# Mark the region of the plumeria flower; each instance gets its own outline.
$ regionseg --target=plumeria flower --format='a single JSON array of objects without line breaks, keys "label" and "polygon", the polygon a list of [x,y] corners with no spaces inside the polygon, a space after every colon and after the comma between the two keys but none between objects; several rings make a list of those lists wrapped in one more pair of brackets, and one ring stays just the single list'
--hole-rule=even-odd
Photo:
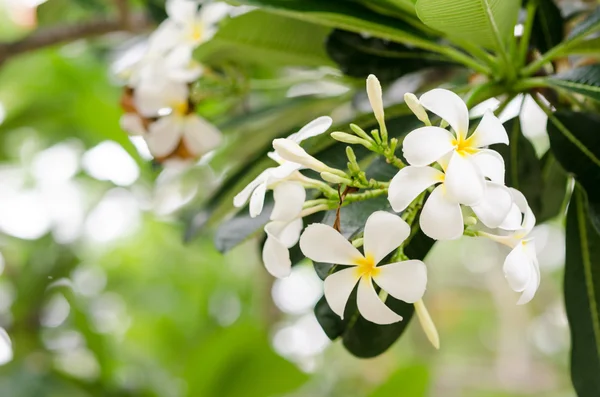
[{"label": "plumeria flower", "polygon": [[274,187],[273,192],[275,204],[270,217],[271,221],[266,225],[264,229],[267,235],[267,239],[263,247],[263,251],[262,256],[264,264],[269,273],[278,278],[287,277],[291,272],[291,262],[289,254],[289,248],[293,247],[299,240],[303,225],[301,214],[306,196],[306,192],[302,184],[295,182],[285,181]]},{"label": "plumeria flower", "polygon": [[205,154],[219,146],[222,140],[222,136],[219,130],[213,125],[194,113],[189,113],[187,107],[180,106],[172,110],[171,114],[160,118],[149,126],[145,139],[152,154],[156,157],[164,157],[173,153],[180,143],[183,143],[188,152],[194,156],[200,156]]},{"label": "plumeria flower", "polygon": [[[515,230],[507,234],[498,229],[498,234],[481,231],[478,234],[505,245],[512,249],[505,259],[503,267],[504,272],[509,285],[514,291],[522,293],[520,298],[516,304],[524,304],[529,302],[534,296],[540,284],[540,272],[533,238],[529,236],[536,222],[535,217],[523,194],[516,189],[510,188],[515,207],[519,210],[518,217],[522,218],[520,226]],[[508,229],[513,228],[515,220],[515,212],[511,211],[507,218],[500,227],[500,229]]]},{"label": "plumeria flower", "polygon": [[141,83],[134,91],[134,101],[136,108],[140,114],[146,117],[153,117],[166,115],[172,110],[181,112],[182,108],[187,108],[188,104],[189,89],[187,84],[174,81],[162,78],[154,81],[150,80]]},{"label": "plumeria flower", "polygon": [[300,247],[305,256],[314,261],[347,266],[349,267],[329,275],[324,281],[324,295],[331,309],[342,318],[350,295],[358,282],[357,304],[360,314],[369,321],[379,324],[389,324],[402,320],[401,316],[392,311],[379,297],[374,287],[373,282],[394,298],[410,303],[419,302],[425,291],[427,280],[427,272],[424,262],[417,260],[410,260],[377,266],[386,256],[402,244],[409,235],[411,229],[406,222],[396,215],[381,211],[376,211],[367,219],[364,231],[364,255],[337,231],[328,225],[320,224],[313,224],[307,227],[300,239]]},{"label": "plumeria flower", "polygon": [[[447,164],[442,161],[443,172],[433,167],[422,167],[408,166],[403,168],[395,175],[390,184],[388,192],[388,199],[394,211],[399,212],[404,211],[417,196],[432,185],[437,185],[424,204],[419,221],[422,231],[428,236],[437,240],[446,240],[457,239],[463,234],[464,222],[460,204],[449,194]],[[485,182],[486,187],[483,198],[475,205],[470,206],[473,211],[484,225],[493,228],[500,226],[510,212],[512,205],[512,198],[508,189],[502,184],[493,180]]]},{"label": "plumeria flower", "polygon": [[135,136],[146,136],[147,132],[142,119],[138,114],[134,113],[124,113],[120,119],[120,124],[121,128],[129,134]]},{"label": "plumeria flower", "polygon": [[496,152],[484,148],[489,145],[499,143],[508,144],[508,136],[502,124],[491,111],[486,112],[472,136],[467,136],[469,127],[469,113],[466,105],[459,96],[451,91],[443,89],[434,89],[420,96],[418,103],[428,110],[439,116],[452,127],[453,133],[443,128],[434,126],[428,126],[416,129],[408,134],[403,141],[403,154],[408,163],[414,166],[426,166],[437,161],[450,154],[446,174],[446,189],[448,197],[454,201],[467,205],[477,204],[484,197],[486,184],[484,178],[478,170],[478,162],[485,162],[496,174],[504,173],[504,163]]},{"label": "plumeria flower", "polygon": [[[240,193],[234,197],[234,206],[239,208],[243,206],[250,200],[250,204],[249,208],[251,217],[256,217],[261,213],[264,205],[264,200],[267,189],[282,181],[287,179],[297,171],[303,168],[303,165],[292,161],[287,161],[276,152],[270,152],[268,155],[280,165],[276,167],[270,167],[265,170],[245,187]],[[310,122],[297,132],[292,134],[286,138],[280,140],[292,142],[298,144],[307,139],[321,134],[328,130],[332,123],[332,119],[327,116],[322,116]]]}]

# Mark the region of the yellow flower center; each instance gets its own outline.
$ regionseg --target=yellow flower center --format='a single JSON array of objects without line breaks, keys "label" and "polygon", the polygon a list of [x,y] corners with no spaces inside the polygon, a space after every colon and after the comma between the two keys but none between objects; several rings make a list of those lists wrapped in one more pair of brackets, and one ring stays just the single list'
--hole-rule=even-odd
[{"label": "yellow flower center", "polygon": [[357,276],[360,277],[373,277],[377,275],[380,271],[376,266],[374,258],[372,254],[367,254],[366,257],[362,257],[358,258],[354,261],[357,266],[356,268]]},{"label": "yellow flower center", "polygon": [[193,41],[196,42],[200,41],[203,35],[203,28],[202,24],[196,22],[193,26],[190,36]]},{"label": "yellow flower center", "polygon": [[478,150],[473,143],[471,137],[464,139],[459,133],[458,139],[453,139],[451,143],[455,146],[457,153],[463,156],[476,153]]},{"label": "yellow flower center", "polygon": [[172,106],[172,110],[173,114],[180,116],[185,116],[188,112],[188,103],[186,102],[181,102],[177,103]]}]

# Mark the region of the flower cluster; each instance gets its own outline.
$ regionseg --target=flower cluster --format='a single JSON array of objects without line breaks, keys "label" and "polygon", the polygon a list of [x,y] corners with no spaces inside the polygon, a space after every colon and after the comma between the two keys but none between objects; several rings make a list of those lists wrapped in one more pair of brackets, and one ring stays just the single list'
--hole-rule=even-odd
[{"label": "flower cluster", "polygon": [[[324,295],[331,309],[342,318],[351,293],[357,285],[357,307],[363,318],[378,324],[390,324],[403,319],[384,303],[388,295],[408,303],[414,303],[420,320],[432,342],[437,345],[437,334],[422,302],[427,282],[427,271],[424,262],[405,257],[403,248],[417,222],[423,233],[435,240],[454,240],[464,235],[488,238],[512,248],[504,262],[504,271],[510,287],[521,294],[518,304],[524,304],[532,299],[540,283],[539,268],[532,239],[528,236],[535,223],[535,218],[522,193],[504,185],[505,164],[502,156],[487,147],[494,144],[509,144],[508,136],[502,124],[492,112],[487,112],[473,131],[469,132],[469,114],[466,104],[457,94],[445,89],[434,89],[418,97],[412,94],[405,95],[406,104],[425,125],[408,133],[401,143],[402,158],[396,155],[401,142],[395,138],[389,139],[385,121],[381,87],[374,75],[367,78],[367,92],[379,129],[368,134],[356,125],[351,125],[352,133],[334,132],[330,135],[338,141],[361,145],[382,156],[399,170],[390,181],[368,180],[359,165],[351,147],[347,147],[348,171],[332,168],[307,153],[300,145],[305,139],[324,133],[332,124],[330,117],[320,117],[287,138],[273,140],[274,151],[268,155],[280,165],[265,170],[234,198],[235,207],[243,207],[248,200],[251,217],[255,217],[262,211],[266,191],[272,188],[275,203],[265,230],[267,238],[263,248],[263,260],[268,271],[276,277],[286,277],[291,271],[289,248],[298,243],[303,254],[312,261],[336,265],[324,281]],[[393,212],[377,211],[368,217],[361,236],[349,242],[343,235],[338,222],[332,226],[319,223],[308,225],[303,231],[302,217],[386,194]],[[319,172],[323,181],[309,178],[301,173],[304,168]],[[306,189],[318,190],[317,199],[307,200]],[[439,126],[432,125],[430,113],[440,118]]]},{"label": "flower cluster", "polygon": [[197,158],[216,148],[221,143],[221,135],[217,128],[195,113],[195,104],[190,97],[190,85],[203,74],[203,67],[191,57],[194,49],[214,34],[216,21],[210,9],[211,4],[204,5],[199,12],[197,0],[167,0],[166,7],[168,18],[151,35],[140,57],[119,73],[128,81],[122,100],[122,106],[125,112],[121,120],[121,127],[132,135],[139,135],[144,138],[152,155],[159,161],[169,158]]}]

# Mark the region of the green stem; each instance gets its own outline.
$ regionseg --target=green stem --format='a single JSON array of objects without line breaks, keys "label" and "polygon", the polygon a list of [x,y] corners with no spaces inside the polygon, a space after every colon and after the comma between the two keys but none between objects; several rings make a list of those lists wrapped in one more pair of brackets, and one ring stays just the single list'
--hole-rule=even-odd
[{"label": "green stem", "polygon": [[423,48],[442,54],[464,65],[469,67],[475,71],[488,75],[490,75],[492,71],[488,66],[483,65],[472,58],[464,54],[458,50],[452,47],[444,46],[432,43],[427,42],[427,45],[422,47]]},{"label": "green stem", "polygon": [[498,72],[498,66],[497,59],[485,50],[479,46],[466,41],[454,39],[449,40],[454,43],[458,46],[464,49],[473,56],[487,64],[490,68],[492,72]]},{"label": "green stem", "polygon": [[530,1],[527,6],[526,10],[527,16],[524,26],[524,28],[519,47],[519,54],[517,60],[517,68],[521,68],[525,63],[527,54],[534,21],[535,15],[537,8],[537,1]]},{"label": "green stem", "polygon": [[531,75],[538,71],[543,65],[549,62],[553,59],[560,56],[565,52],[572,46],[578,44],[585,39],[588,35],[582,35],[582,36],[572,40],[563,42],[552,48],[545,53],[537,60],[529,64],[529,65],[522,69],[521,75],[526,77]]},{"label": "green stem", "polygon": [[388,193],[387,187],[382,189],[376,189],[360,193],[349,194],[345,197],[342,205],[346,205],[353,202],[362,201],[378,197]]}]

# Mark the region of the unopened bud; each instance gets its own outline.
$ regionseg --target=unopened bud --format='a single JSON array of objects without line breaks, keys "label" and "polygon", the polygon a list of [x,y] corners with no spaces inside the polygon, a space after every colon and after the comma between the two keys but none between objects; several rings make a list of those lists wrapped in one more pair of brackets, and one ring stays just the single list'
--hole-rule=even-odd
[{"label": "unopened bud", "polygon": [[432,125],[425,110],[418,99],[414,94],[410,93],[405,93],[404,98],[405,102],[410,109],[415,115],[418,119],[427,125]]},{"label": "unopened bud", "polygon": [[372,141],[372,138],[361,128],[358,125],[354,124],[350,124],[350,127],[353,132],[358,136],[368,141]]},{"label": "unopened bud", "polygon": [[476,218],[472,216],[467,216],[464,220],[464,224],[468,226],[473,226],[477,224],[478,222]]},{"label": "unopened bud", "polygon": [[372,74],[367,77],[367,92],[368,98],[374,113],[375,117],[380,124],[384,124],[384,111],[382,95],[382,90],[381,85],[379,81],[375,75]]},{"label": "unopened bud", "polygon": [[425,306],[423,301],[421,300],[414,303],[414,304],[418,319],[427,337],[430,342],[435,348],[439,350],[440,346],[439,334],[434,323]]},{"label": "unopened bud", "polygon": [[355,163],[357,162],[357,159],[353,149],[349,146],[347,147],[346,148],[346,153],[347,157],[350,162]]},{"label": "unopened bud", "polygon": [[358,144],[362,145],[366,147],[371,147],[372,145],[367,141],[354,135],[349,134],[342,132],[334,132],[330,134],[332,138],[341,142],[347,143],[350,144]]},{"label": "unopened bud", "polygon": [[330,183],[337,184],[345,184],[347,185],[352,183],[351,179],[346,178],[333,174],[329,172],[321,172],[320,175],[322,179]]}]

